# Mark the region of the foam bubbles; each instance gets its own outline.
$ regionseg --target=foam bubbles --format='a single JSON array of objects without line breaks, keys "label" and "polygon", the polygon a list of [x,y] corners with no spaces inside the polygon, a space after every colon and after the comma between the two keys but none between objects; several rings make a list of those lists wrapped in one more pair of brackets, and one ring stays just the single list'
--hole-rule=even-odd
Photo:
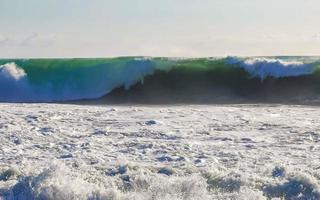
[{"label": "foam bubbles", "polygon": [[239,66],[249,72],[252,76],[261,78],[262,80],[268,77],[280,78],[283,77],[289,77],[305,75],[312,74],[315,70],[315,66],[312,64],[306,63],[299,61],[294,61],[284,60],[272,58],[257,58],[241,59],[233,57],[229,57],[231,58],[227,58],[227,63]]},{"label": "foam bubbles", "polygon": [[18,81],[25,78],[26,76],[26,74],[23,69],[19,68],[15,63],[7,63],[3,65],[0,65],[0,81],[3,80],[13,80]]}]

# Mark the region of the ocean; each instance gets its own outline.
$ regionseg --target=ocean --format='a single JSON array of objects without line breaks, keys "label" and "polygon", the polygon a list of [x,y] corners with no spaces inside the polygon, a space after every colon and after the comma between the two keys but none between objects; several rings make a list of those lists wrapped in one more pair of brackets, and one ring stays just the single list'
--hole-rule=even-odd
[{"label": "ocean", "polygon": [[0,200],[204,200],[266,200],[273,199],[296,200],[320,200],[320,177],[319,165],[320,151],[320,100],[320,57],[273,57],[175,58],[123,57],[122,58],[72,59],[0,59]]}]

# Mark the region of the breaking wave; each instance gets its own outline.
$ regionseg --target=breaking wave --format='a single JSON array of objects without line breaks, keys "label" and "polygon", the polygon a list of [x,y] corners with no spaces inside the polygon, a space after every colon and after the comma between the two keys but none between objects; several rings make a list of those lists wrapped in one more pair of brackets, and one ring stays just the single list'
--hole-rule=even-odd
[{"label": "breaking wave", "polygon": [[274,97],[289,91],[296,91],[289,95],[295,97],[297,92],[308,91],[308,95],[304,92],[301,96],[310,95],[314,98],[318,93],[318,84],[320,79],[318,75],[320,59],[313,57],[247,58],[230,57],[222,58],[178,59],[161,58],[123,57],[125,58],[99,59],[40,59],[18,60],[0,60],[0,102],[45,102],[96,99],[104,96],[108,99],[124,100],[128,101],[148,99],[161,99],[166,96],[168,102],[178,99],[185,100],[189,97],[199,99],[212,99],[218,96],[237,98],[257,97],[262,94]]},{"label": "breaking wave", "polygon": [[288,61],[279,59],[255,58],[248,59],[244,60],[240,60],[233,58],[229,58],[228,60],[230,64],[237,64],[244,69],[250,74],[253,76],[260,77],[258,78],[264,79],[268,77],[280,78],[285,77],[291,77],[311,74],[314,72],[315,68],[314,64],[309,63],[305,63],[301,61]]}]

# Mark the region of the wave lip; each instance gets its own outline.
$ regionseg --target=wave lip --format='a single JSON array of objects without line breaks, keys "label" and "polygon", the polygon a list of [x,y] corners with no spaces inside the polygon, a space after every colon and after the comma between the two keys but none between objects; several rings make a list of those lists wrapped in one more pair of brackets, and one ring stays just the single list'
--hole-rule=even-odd
[{"label": "wave lip", "polygon": [[0,68],[0,76],[1,80],[8,79],[8,80],[12,79],[18,81],[18,80],[23,78],[27,75],[26,74],[23,69],[18,68],[18,66],[14,63],[6,63],[8,64],[1,65]]},{"label": "wave lip", "polygon": [[309,63],[305,63],[300,61],[287,61],[279,59],[271,58],[255,58],[243,59],[229,57],[227,62],[234,65],[237,65],[244,69],[253,76],[261,78],[263,80],[268,77],[278,78],[287,77],[292,77],[312,74],[316,69],[314,65]]}]

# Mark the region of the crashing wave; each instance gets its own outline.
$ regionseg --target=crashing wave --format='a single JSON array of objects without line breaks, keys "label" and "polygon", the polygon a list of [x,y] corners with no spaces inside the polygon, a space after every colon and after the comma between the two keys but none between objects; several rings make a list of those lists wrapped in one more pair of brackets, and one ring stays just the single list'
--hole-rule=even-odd
[{"label": "crashing wave", "polygon": [[[223,86],[225,91],[233,91],[236,95],[250,86],[260,89],[260,83],[255,81],[255,78],[262,80],[269,78],[277,79],[299,77],[309,75],[314,75],[318,68],[318,60],[303,58],[305,59],[263,58],[239,58],[235,57],[221,58],[178,59],[160,58],[145,58],[141,57],[133,58],[127,58],[101,59],[40,59],[18,60],[0,60],[0,101],[5,102],[46,102],[91,99],[96,99],[106,95],[118,88],[122,87],[127,90],[148,78],[149,82],[153,79],[153,83],[156,87],[145,84],[147,90],[156,95],[156,90],[163,89],[163,87],[170,87],[169,90],[176,90],[175,94],[179,94],[186,88],[190,88],[194,91],[202,91],[209,94],[216,93],[218,97],[220,93],[211,87]],[[256,91],[249,90],[251,93]],[[161,77],[157,76],[161,73]]]},{"label": "crashing wave", "polygon": [[231,57],[227,59],[230,64],[237,64],[244,69],[253,76],[261,78],[262,80],[268,77],[280,78],[283,77],[291,77],[312,74],[315,70],[315,65],[309,63],[305,63],[301,61],[287,61],[279,59],[271,58],[257,58],[241,59]]}]

